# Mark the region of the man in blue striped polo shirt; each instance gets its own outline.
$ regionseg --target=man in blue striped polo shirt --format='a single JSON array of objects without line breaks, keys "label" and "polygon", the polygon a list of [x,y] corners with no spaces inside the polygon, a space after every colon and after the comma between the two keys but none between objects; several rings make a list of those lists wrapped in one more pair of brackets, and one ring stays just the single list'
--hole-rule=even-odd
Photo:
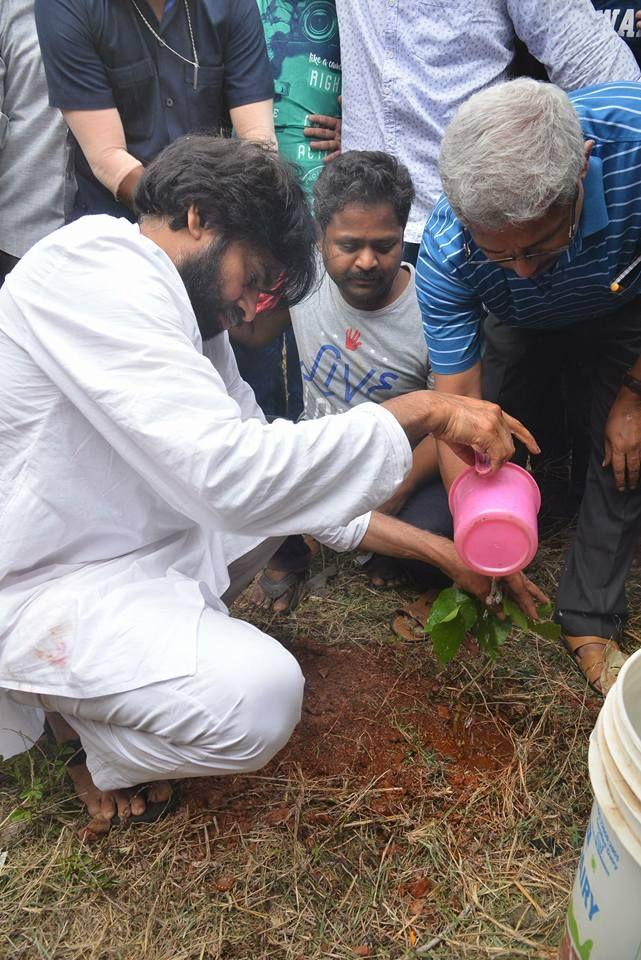
[{"label": "man in blue striped polo shirt", "polygon": [[[641,262],[620,278],[641,252],[641,88],[635,83],[610,83],[580,90],[567,97],[557,86],[521,79],[482,90],[461,107],[445,134],[439,163],[444,192],[425,228],[417,270],[417,289],[437,390],[496,400],[532,428],[544,390],[557,390],[560,417],[565,403],[556,373],[564,358],[589,370],[593,393],[590,419],[591,453],[585,492],[576,533],[558,590],[557,615],[569,650],[595,689],[606,690],[623,660],[616,644],[626,617],[625,584],[641,522],[641,494],[638,488],[641,446]],[[442,449],[440,470],[449,484],[464,464]],[[588,408],[589,397],[577,398]]]}]

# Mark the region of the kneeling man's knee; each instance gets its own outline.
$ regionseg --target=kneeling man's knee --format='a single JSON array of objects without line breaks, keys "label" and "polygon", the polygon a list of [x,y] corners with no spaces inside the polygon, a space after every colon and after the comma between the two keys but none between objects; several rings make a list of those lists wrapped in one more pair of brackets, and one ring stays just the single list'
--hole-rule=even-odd
[{"label": "kneeling man's knee", "polygon": [[217,687],[225,686],[225,706],[222,710],[220,701],[210,704],[216,721],[199,744],[199,753],[206,754],[204,761],[213,773],[254,771],[262,767],[287,743],[301,716],[304,680],[300,667],[292,655],[273,639],[263,635],[263,644],[253,655],[238,657],[233,664],[228,663],[223,675],[217,677]]},{"label": "kneeling man's knee", "polygon": [[245,691],[243,711],[247,727],[245,738],[248,749],[249,769],[258,769],[268,762],[289,740],[300,719],[303,699],[304,678],[299,665],[292,655],[281,647],[279,656],[275,658],[271,669],[266,676],[255,675]]}]

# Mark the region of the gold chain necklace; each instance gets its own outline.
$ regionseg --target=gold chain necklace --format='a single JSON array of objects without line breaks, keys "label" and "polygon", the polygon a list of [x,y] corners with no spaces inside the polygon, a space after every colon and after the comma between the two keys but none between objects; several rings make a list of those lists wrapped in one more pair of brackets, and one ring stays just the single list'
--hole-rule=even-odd
[{"label": "gold chain necklace", "polygon": [[193,32],[188,0],[183,0],[192,48],[193,56],[193,62],[171,47],[153,27],[146,18],[135,0],[130,0],[143,23],[159,43],[162,46],[182,61],[190,65],[194,68],[193,75],[193,89],[198,90],[198,81],[199,61]]}]

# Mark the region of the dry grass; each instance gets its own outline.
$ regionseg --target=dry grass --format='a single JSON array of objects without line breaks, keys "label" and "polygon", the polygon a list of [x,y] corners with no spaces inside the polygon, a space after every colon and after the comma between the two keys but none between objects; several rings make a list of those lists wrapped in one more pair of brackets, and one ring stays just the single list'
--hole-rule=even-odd
[{"label": "dry grass", "polygon": [[[513,756],[500,769],[456,785],[447,759],[423,742],[398,704],[390,708],[389,723],[408,743],[407,763],[421,764],[426,790],[396,792],[392,777],[321,776],[301,766],[278,765],[239,784],[249,808],[266,811],[243,826],[220,818],[213,806],[183,804],[177,814],[156,826],[114,831],[100,844],[83,847],[75,837],[80,818],[76,804],[68,799],[59,763],[41,755],[6,764],[0,787],[0,820],[19,807],[27,818],[0,827],[0,847],[8,851],[0,873],[0,956],[12,960],[306,960],[366,956],[380,958],[554,958],[591,799],[586,765],[587,739],[599,708],[555,644],[531,637],[515,636],[496,665],[456,662],[439,679],[438,700],[457,716],[493,719],[513,741]],[[347,557],[325,595],[308,597],[293,620],[275,631],[287,641],[301,634],[321,644],[356,645],[369,652],[394,642],[387,625],[400,595],[372,591]],[[424,676],[427,690],[437,668],[426,645],[395,646],[401,676]],[[538,558],[538,581],[554,593],[562,542],[548,542]],[[631,647],[640,635],[641,587],[632,585]]]}]

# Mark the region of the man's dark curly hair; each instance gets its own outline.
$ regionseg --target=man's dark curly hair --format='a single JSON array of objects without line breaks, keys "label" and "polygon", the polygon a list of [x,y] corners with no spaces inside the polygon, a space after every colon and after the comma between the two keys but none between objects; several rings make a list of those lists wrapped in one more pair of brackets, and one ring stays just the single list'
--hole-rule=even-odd
[{"label": "man's dark curly hair", "polygon": [[295,168],[265,146],[254,142],[203,135],[187,135],[173,142],[162,151],[146,169],[135,190],[134,203],[136,214],[141,218],[149,216],[166,219],[173,231],[186,227],[188,210],[193,205],[198,211],[202,225],[217,231],[221,252],[232,243],[241,242],[272,255],[282,268],[278,294],[290,305],[298,304],[312,289],[315,279],[315,229],[312,216]]},{"label": "man's dark curly hair", "polygon": [[405,228],[415,193],[410,175],[406,167],[394,157],[382,151],[347,151],[325,166],[314,186],[314,214],[323,233],[333,216],[349,204],[355,203],[366,207],[390,202],[401,227]]}]

